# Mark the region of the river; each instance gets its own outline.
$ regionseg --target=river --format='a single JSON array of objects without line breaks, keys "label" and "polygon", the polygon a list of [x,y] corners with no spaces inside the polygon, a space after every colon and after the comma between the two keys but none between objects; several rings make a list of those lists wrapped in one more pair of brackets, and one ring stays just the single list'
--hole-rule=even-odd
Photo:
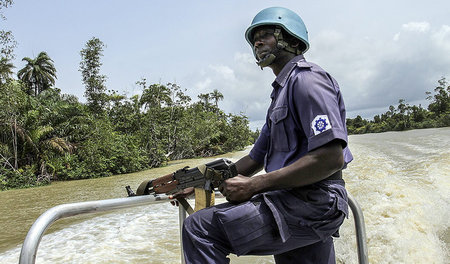
[{"label": "river", "polygon": [[[441,128],[349,136],[349,145],[356,158],[344,172],[347,188],[363,209],[366,226],[370,263],[449,263],[450,227],[450,128]],[[36,263],[179,263],[178,210],[167,202],[106,213],[85,215],[57,221],[46,233],[42,240],[38,251]],[[142,180],[168,174],[181,167],[198,165],[214,159],[177,160],[168,166],[138,173],[94,179],[66,182],[56,182],[44,187],[0,192],[0,264],[18,263],[21,245],[28,230],[37,217],[50,208],[59,204],[102,199],[126,197],[124,186],[131,185],[134,190]],[[357,263],[355,234],[352,216],[341,227],[341,237],[335,240],[337,263]],[[232,257],[231,263],[274,263],[272,257]],[[235,160],[248,152],[244,151],[222,156]]]}]

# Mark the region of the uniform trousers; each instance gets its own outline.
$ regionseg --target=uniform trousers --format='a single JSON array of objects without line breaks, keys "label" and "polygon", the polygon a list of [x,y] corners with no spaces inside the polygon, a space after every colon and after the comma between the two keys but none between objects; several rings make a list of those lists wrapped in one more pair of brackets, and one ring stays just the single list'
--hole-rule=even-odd
[{"label": "uniform trousers", "polygon": [[270,192],[254,196],[250,201],[238,204],[226,203],[203,209],[193,214],[186,219],[183,226],[182,239],[185,259],[187,264],[193,263],[204,264],[215,263],[213,264],[230,263],[227,257],[230,253],[238,255],[274,255],[276,263],[286,264],[293,263],[299,264],[308,263],[314,264],[327,263],[335,263],[335,255],[332,235],[336,235],[339,228],[348,213],[346,193],[343,184],[337,184],[329,183],[320,183],[303,188]]}]

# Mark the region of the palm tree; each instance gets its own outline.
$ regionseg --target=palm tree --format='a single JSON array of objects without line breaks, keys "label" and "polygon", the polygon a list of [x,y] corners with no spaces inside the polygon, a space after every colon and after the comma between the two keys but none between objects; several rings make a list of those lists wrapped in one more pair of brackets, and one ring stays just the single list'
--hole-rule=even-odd
[{"label": "palm tree", "polygon": [[215,88],[211,94],[210,92],[210,96],[215,102],[216,109],[218,106],[218,101],[224,100],[223,99],[224,97],[222,93],[221,93],[216,89]]},{"label": "palm tree", "polygon": [[51,135],[54,130],[52,126],[38,126],[28,130],[22,127],[17,127],[17,132],[24,143],[24,149],[32,162],[39,166],[39,170],[38,181],[46,180],[47,181],[51,180],[51,176],[47,171],[47,166],[51,166],[48,162],[51,156],[57,154],[63,155],[66,153],[72,153],[75,147],[75,145],[68,141],[60,137],[54,136]]},{"label": "palm tree", "polygon": [[10,63],[8,59],[4,57],[3,56],[0,60],[0,85],[6,83],[10,78],[10,77],[13,73],[12,69],[14,68],[14,64]]},{"label": "palm tree", "polygon": [[208,106],[210,104],[209,101],[211,99],[210,94],[202,94],[198,95],[198,98],[202,101],[205,106]]},{"label": "palm tree", "polygon": [[47,54],[46,52],[42,52],[34,59],[26,57],[21,60],[28,62],[23,69],[18,72],[18,78],[23,81],[27,85],[29,89],[29,94],[33,89],[35,97],[41,92],[49,88],[55,84],[56,74],[56,70],[54,66],[53,61]]},{"label": "palm tree", "polygon": [[143,90],[140,101],[141,105],[143,105],[148,109],[155,108],[160,109],[166,105],[171,105],[172,101],[170,95],[170,91],[167,86],[158,84],[154,84],[150,85],[147,87],[145,87],[146,83],[145,84],[146,80],[145,79],[140,82],[137,84],[141,84],[144,89]]}]

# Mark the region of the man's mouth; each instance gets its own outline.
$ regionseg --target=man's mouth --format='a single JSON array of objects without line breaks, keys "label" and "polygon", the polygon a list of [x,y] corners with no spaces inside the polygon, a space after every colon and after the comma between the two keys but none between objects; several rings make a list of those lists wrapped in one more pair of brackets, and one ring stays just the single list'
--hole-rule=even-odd
[{"label": "man's mouth", "polygon": [[257,52],[257,55],[260,60],[261,60],[268,56],[269,54],[269,52],[267,51],[260,51],[262,52]]}]

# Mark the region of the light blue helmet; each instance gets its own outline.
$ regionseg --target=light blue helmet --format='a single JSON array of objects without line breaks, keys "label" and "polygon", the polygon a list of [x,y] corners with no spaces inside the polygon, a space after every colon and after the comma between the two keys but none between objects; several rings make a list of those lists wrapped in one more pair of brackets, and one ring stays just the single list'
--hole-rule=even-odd
[{"label": "light blue helmet", "polygon": [[280,26],[282,28],[288,33],[297,39],[301,41],[304,45],[300,53],[306,52],[309,48],[308,33],[305,25],[301,17],[294,12],[286,8],[280,7],[271,7],[263,10],[258,13],[254,18],[251,24],[248,28],[245,33],[245,37],[248,43],[253,47],[252,39],[253,35],[253,30],[259,26],[270,25]]}]

